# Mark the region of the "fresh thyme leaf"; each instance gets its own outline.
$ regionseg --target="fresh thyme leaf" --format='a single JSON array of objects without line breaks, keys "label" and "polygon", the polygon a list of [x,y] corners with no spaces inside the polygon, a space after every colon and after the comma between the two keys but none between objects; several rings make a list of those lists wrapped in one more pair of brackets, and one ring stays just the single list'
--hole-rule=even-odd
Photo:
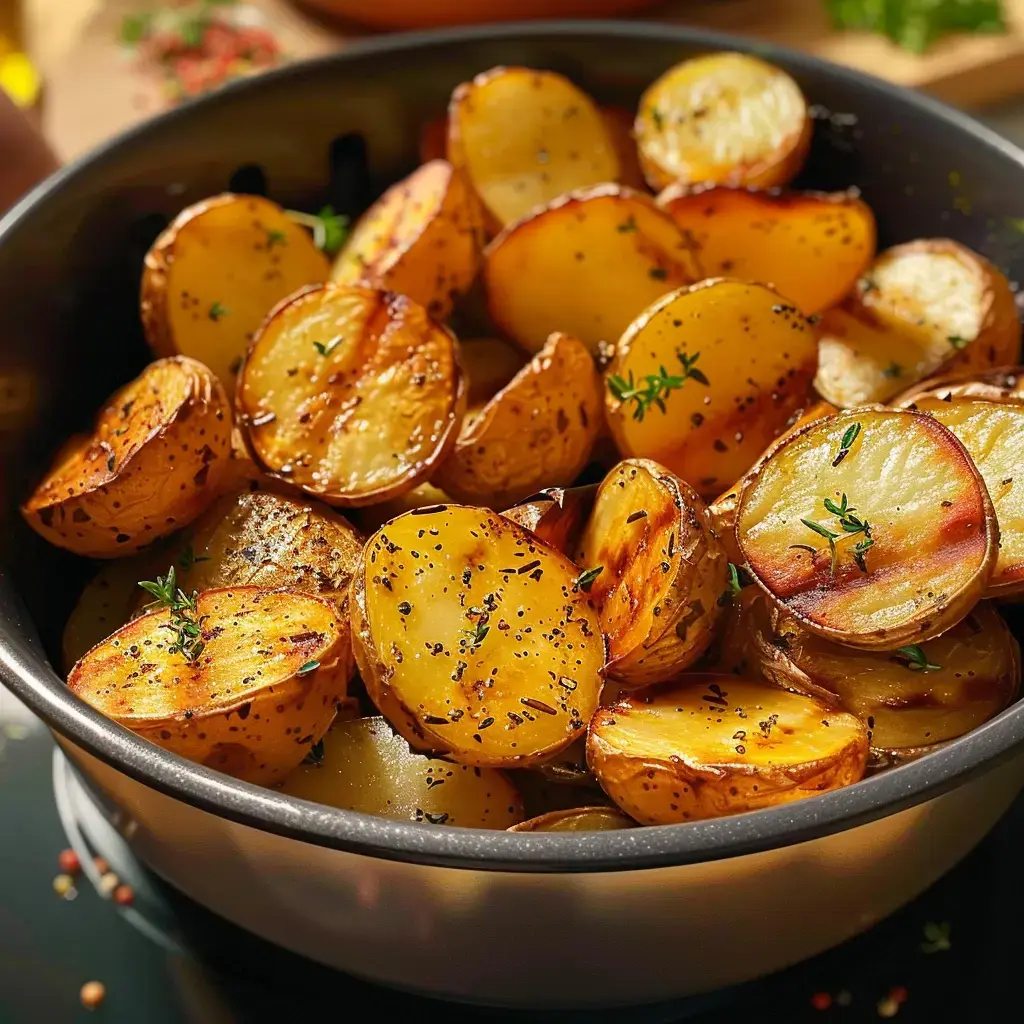
[{"label": "fresh thyme leaf", "polygon": [[658,132],[662,130],[664,126],[664,116],[660,110],[656,107],[652,107],[650,110],[650,115]]},{"label": "fresh thyme leaf", "polygon": [[924,672],[941,670],[942,666],[930,662],[927,657],[922,647],[917,644],[898,648],[897,652],[907,658],[906,667],[913,671],[920,671]]},{"label": "fresh thyme leaf", "polygon": [[594,581],[604,572],[604,566],[596,566],[580,573],[575,582],[578,589],[584,592],[589,592]]},{"label": "fresh thyme leaf", "polygon": [[314,341],[313,346],[320,355],[325,357],[331,354],[334,350],[342,341],[340,334],[325,344],[320,342]]},{"label": "fresh thyme leaf", "polygon": [[829,540],[833,541],[841,536],[818,523],[807,519],[801,518],[801,523],[819,535]]},{"label": "fresh thyme leaf", "polygon": [[728,565],[728,584],[730,593],[734,595],[739,594],[745,585],[741,575],[741,570],[734,564],[730,562]]},{"label": "fresh thyme leaf", "polygon": [[121,41],[128,46],[137,45],[148,37],[152,28],[153,16],[151,12],[144,12],[139,14],[125,15],[121,23]]},{"label": "fresh thyme leaf", "polygon": [[210,560],[210,556],[196,556],[193,548],[190,543],[185,548],[179,558],[178,565],[183,572],[188,572],[198,563]]},{"label": "fresh thyme leaf", "polygon": [[139,581],[137,585],[153,596],[155,600],[149,607],[156,607],[162,605],[169,607],[173,605],[177,591],[177,585],[175,568],[171,565],[166,576],[157,576],[156,581]]},{"label": "fresh thyme leaf", "polygon": [[230,311],[218,301],[214,301],[211,305],[208,314],[209,319],[217,323],[220,319],[229,314]]},{"label": "fresh thyme leaf", "polygon": [[842,516],[846,514],[848,510],[848,501],[847,496],[844,492],[841,497],[841,505],[837,505],[835,502],[828,498],[824,499],[823,503],[826,510],[835,515]]},{"label": "fresh thyme leaf", "polygon": [[272,249],[274,245],[287,245],[287,237],[285,233],[279,230],[267,229],[267,249]]},{"label": "fresh thyme leaf", "polygon": [[286,211],[291,219],[312,230],[314,243],[320,249],[330,255],[336,254],[342,247],[347,239],[349,228],[349,218],[343,215],[337,214],[332,206],[326,205],[316,215],[290,210]]},{"label": "fresh thyme leaf", "polygon": [[322,739],[311,745],[309,751],[303,761],[303,763],[317,765],[321,764],[324,756],[324,746]]},{"label": "fresh thyme leaf", "polygon": [[863,540],[858,542],[854,547],[854,552],[853,557],[855,562],[860,570],[865,573],[868,571],[865,559],[865,554],[875,543],[872,538],[868,537]]},{"label": "fresh thyme leaf", "polygon": [[320,666],[320,662],[317,660],[311,660],[300,667],[295,674],[297,676],[303,676],[317,670]]},{"label": "fresh thyme leaf", "polygon": [[861,432],[861,424],[859,422],[852,424],[844,433],[840,445],[840,450],[831,464],[833,468],[838,466],[846,457],[849,453],[852,446]]},{"label": "fresh thyme leaf", "polygon": [[489,631],[489,627],[483,619],[475,624],[474,630],[462,630],[463,633],[470,637],[469,644],[472,646],[476,646],[482,643]]},{"label": "fresh thyme leaf", "polygon": [[628,218],[622,223],[617,226],[617,231],[621,233],[637,232],[637,223],[634,215],[630,214]]},{"label": "fresh thyme leaf", "polygon": [[197,48],[202,45],[205,33],[210,24],[207,18],[200,16],[184,20],[179,29],[179,33],[182,44],[188,48]]},{"label": "fresh thyme leaf", "polygon": [[888,368],[882,370],[882,376],[891,379],[902,377],[903,370],[902,366],[896,362],[892,362]]},{"label": "fresh thyme leaf", "polygon": [[947,340],[953,348],[959,351],[964,349],[969,343],[969,339],[957,335],[947,336]]}]

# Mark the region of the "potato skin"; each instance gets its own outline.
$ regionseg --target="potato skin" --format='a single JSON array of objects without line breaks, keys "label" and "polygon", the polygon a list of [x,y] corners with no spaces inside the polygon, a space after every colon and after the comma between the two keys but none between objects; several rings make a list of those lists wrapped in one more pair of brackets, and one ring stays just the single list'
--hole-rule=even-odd
[{"label": "potato skin", "polygon": [[582,832],[605,831],[636,827],[637,823],[618,808],[602,806],[594,806],[552,811],[527,820],[508,829],[511,832]]},{"label": "potato skin", "polygon": [[65,450],[21,509],[28,524],[50,543],[82,555],[106,559],[130,554],[190,523],[215,497],[227,467],[231,443],[231,412],[222,386],[204,365],[180,355],[151,363],[138,378],[114,394],[99,412],[91,435]]},{"label": "potato skin", "polygon": [[1024,366],[1007,366],[985,371],[965,370],[938,375],[921,381],[894,398],[891,404],[899,408],[914,408],[917,399],[932,398],[944,401],[967,399],[1024,404]]},{"label": "potato skin", "polygon": [[578,550],[581,532],[592,510],[597,491],[596,484],[570,488],[547,488],[504,511],[502,515],[538,536],[545,544],[570,557]]}]

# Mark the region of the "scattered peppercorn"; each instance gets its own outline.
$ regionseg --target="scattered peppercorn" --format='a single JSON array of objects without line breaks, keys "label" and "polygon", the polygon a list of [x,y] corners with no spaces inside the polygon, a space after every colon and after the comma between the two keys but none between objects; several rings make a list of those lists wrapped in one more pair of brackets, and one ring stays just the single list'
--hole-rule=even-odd
[{"label": "scattered peppercorn", "polygon": [[80,991],[80,999],[83,1006],[90,1010],[98,1008],[105,1001],[106,991],[105,987],[101,982],[95,981],[90,981],[83,985]]}]

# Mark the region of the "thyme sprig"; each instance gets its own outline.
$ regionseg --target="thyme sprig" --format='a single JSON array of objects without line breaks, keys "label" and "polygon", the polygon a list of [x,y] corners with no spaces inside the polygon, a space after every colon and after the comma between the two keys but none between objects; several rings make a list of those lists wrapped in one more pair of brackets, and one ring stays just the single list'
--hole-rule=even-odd
[{"label": "thyme sprig", "polygon": [[838,467],[847,456],[861,431],[861,424],[859,422],[852,424],[844,433],[840,445],[840,449],[832,463],[832,467]]},{"label": "thyme sprig", "polygon": [[288,216],[294,221],[312,230],[314,243],[317,248],[330,255],[337,253],[346,242],[349,232],[349,217],[337,214],[332,206],[326,205],[315,215],[291,210],[287,211]]},{"label": "thyme sprig", "polygon": [[168,648],[169,654],[182,654],[188,662],[193,662],[199,658],[206,646],[203,636],[203,624],[208,617],[204,615],[197,618],[198,591],[187,594],[177,586],[176,570],[172,564],[165,576],[157,576],[156,581],[140,581],[138,585],[153,596],[155,600],[146,605],[147,609],[169,608],[171,620],[162,627],[174,632],[174,640]]},{"label": "thyme sprig", "polygon": [[691,354],[676,351],[682,370],[681,374],[670,374],[664,366],[659,366],[658,374],[647,374],[642,379],[643,383],[638,384],[632,370],[626,379],[619,375],[610,375],[606,383],[612,395],[622,403],[635,402],[633,418],[641,423],[651,406],[658,408],[662,413],[666,412],[665,399],[671,392],[682,388],[690,378],[708,387],[709,381],[705,374],[694,365],[700,357],[700,351]]},{"label": "thyme sprig", "polygon": [[604,565],[583,570],[579,575],[575,582],[578,589],[588,594],[595,580],[604,572]]},{"label": "thyme sprig", "polygon": [[849,504],[848,496],[843,492],[839,504],[827,497],[823,502],[824,508],[831,514],[837,517],[841,532],[836,532],[821,524],[812,520],[801,518],[801,523],[828,541],[831,557],[831,574],[835,573],[838,560],[838,551],[837,542],[859,535],[864,535],[853,547],[853,558],[855,563],[862,572],[867,572],[865,557],[868,550],[874,545],[869,522],[856,515],[856,507]]},{"label": "thyme sprig", "polygon": [[902,655],[906,658],[905,667],[913,671],[927,672],[941,670],[942,666],[930,662],[922,647],[918,645],[909,645],[897,649],[897,653]]}]

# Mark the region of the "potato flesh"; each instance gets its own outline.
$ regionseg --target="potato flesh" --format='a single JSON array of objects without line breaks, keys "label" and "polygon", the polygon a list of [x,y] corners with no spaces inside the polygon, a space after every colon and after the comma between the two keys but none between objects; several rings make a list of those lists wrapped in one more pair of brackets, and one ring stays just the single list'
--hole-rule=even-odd
[{"label": "potato flesh", "polygon": [[605,831],[635,827],[637,823],[617,808],[597,806],[554,811],[530,819],[514,826],[508,831],[519,832],[582,832]]},{"label": "potato flesh", "polygon": [[301,294],[277,310],[254,343],[239,377],[238,409],[253,452],[269,472],[332,504],[359,506],[385,500],[416,487],[453,442],[464,404],[464,385],[452,335],[432,322],[424,309],[407,298],[357,286],[327,286]]},{"label": "potato flesh", "polygon": [[[939,422],[917,413],[861,409],[816,422],[775,449],[743,493],[737,516],[737,536],[750,571],[779,606],[795,614],[806,628],[851,646],[887,649],[936,636],[957,622],[980,597],[996,553],[998,534],[987,493],[965,449]],[[825,498],[840,506],[843,493],[860,518],[869,524],[874,545],[864,554],[866,573],[855,563],[854,548],[866,535],[842,530],[838,517],[824,509]],[[827,540],[805,525],[805,518],[840,535],[834,574]],[[840,458],[843,437],[854,437],[847,455]]]},{"label": "potato flesh", "polygon": [[[706,498],[711,498],[744,473],[806,402],[818,355],[814,335],[804,316],[767,286],[720,279],[668,294],[639,315],[620,340],[615,356],[606,373],[605,414],[622,455],[650,458],[664,465]],[[638,418],[639,401],[617,399],[614,388],[616,379],[639,387],[650,375],[659,375],[663,367],[670,375],[683,376],[682,384],[663,395],[664,411],[653,404]],[[691,360],[707,381],[685,375],[683,356]]]},{"label": "potato flesh", "polygon": [[509,383],[526,364],[522,351],[510,343],[497,338],[460,339],[459,346],[460,360],[464,368],[468,382],[467,400],[470,408],[483,405]]},{"label": "potato flesh", "polygon": [[368,692],[388,719],[416,748],[441,750],[460,763],[498,766],[530,763],[560,751],[582,733],[598,702],[605,647],[590,600],[574,585],[578,572],[571,562],[507,520],[485,510],[453,505],[400,516],[369,539],[353,591],[357,619],[356,656]]},{"label": "potato flesh", "polygon": [[507,776],[494,769],[455,764],[411,751],[406,741],[392,731],[385,719],[378,717],[335,723],[324,738],[322,759],[317,763],[304,762],[279,786],[281,793],[329,806],[395,819],[485,829],[507,829],[523,819],[522,799]]}]

